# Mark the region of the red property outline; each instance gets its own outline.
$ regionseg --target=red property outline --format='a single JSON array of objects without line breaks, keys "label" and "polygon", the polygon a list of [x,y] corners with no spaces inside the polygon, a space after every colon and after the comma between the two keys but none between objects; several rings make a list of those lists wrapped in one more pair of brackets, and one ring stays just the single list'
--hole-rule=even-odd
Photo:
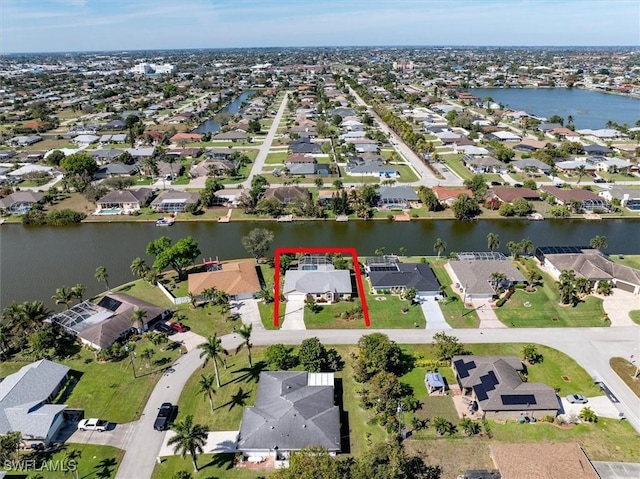
[{"label": "red property outline", "polygon": [[279,328],[280,291],[280,255],[290,253],[347,253],[352,256],[356,281],[366,327],[370,327],[370,322],[369,311],[367,306],[365,293],[358,260],[358,256],[355,248],[345,247],[280,247],[275,249],[274,308],[274,326]]}]

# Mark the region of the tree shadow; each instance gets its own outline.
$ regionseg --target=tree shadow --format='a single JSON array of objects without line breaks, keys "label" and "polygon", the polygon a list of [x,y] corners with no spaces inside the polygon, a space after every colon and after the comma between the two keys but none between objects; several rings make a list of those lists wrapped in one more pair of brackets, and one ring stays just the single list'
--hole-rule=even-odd
[{"label": "tree shadow", "polygon": [[76,386],[80,380],[84,373],[80,371],[72,370],[68,373],[69,378],[64,388],[60,391],[56,400],[56,404],[64,404],[68,399]]},{"label": "tree shadow", "polygon": [[221,469],[229,470],[233,468],[234,464],[234,458],[235,458],[234,454],[228,453],[223,454],[217,454],[213,455],[212,460],[208,463],[204,465],[199,468],[200,470],[204,469],[208,467],[214,466]]},{"label": "tree shadow", "polygon": [[231,411],[235,406],[244,407],[247,401],[251,395],[251,391],[243,391],[241,386],[236,393],[232,396],[230,400],[214,409],[215,410],[223,408],[226,406],[229,406],[229,411]]},{"label": "tree shadow", "polygon": [[267,369],[268,364],[264,361],[258,361],[251,367],[246,367],[232,372],[232,374],[240,374],[240,375],[231,380],[226,382],[224,385],[242,382],[247,382],[252,381],[255,383],[257,383],[259,379],[260,373]]},{"label": "tree shadow", "polygon": [[345,411],[343,407],[343,382],[341,378],[335,378],[334,383],[335,404],[339,407],[340,415],[340,427],[341,449],[341,453],[350,454],[350,434],[349,415],[348,411]]}]

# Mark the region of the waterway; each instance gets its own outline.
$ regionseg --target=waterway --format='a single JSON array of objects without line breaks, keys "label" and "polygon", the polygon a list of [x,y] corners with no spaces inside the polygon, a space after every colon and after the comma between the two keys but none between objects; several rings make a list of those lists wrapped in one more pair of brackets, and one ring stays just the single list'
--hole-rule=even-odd
[{"label": "waterway", "polygon": [[[242,93],[234,100],[223,107],[220,112],[223,113],[228,113],[234,115],[238,112],[243,102],[244,102],[255,92],[252,90],[247,90]],[[212,118],[205,121],[192,131],[192,133],[198,133],[203,134],[208,132],[215,133],[221,130],[221,125]]]},{"label": "waterway", "polygon": [[636,98],[581,89],[573,88],[488,88],[484,89],[471,89],[472,93],[479,98],[492,97],[494,101],[516,110],[524,110],[530,114],[536,116],[549,118],[554,115],[558,115],[566,119],[570,114],[574,119],[574,124],[577,129],[594,129],[605,128],[607,122],[611,121],[632,126],[640,119],[640,99]]},{"label": "waterway", "polygon": [[611,220],[595,221],[573,220],[549,220],[532,222],[523,220],[480,220],[473,222],[440,220],[397,223],[382,221],[338,223],[331,221],[300,222],[287,224],[267,222],[195,223],[177,223],[169,228],[160,228],[151,223],[92,223],[66,227],[24,227],[20,225],[3,225],[0,229],[0,308],[6,307],[11,301],[42,300],[53,306],[50,298],[58,287],[82,283],[90,296],[105,288],[93,278],[97,266],[106,266],[111,286],[134,280],[129,268],[134,257],[145,257],[145,249],[148,242],[165,234],[175,240],[191,235],[199,242],[203,257],[236,258],[247,256],[240,239],[255,227],[269,228],[275,234],[274,247],[311,246],[356,247],[360,255],[371,255],[376,248],[384,247],[387,253],[397,252],[403,246],[409,255],[433,255],[433,245],[437,237],[448,243],[446,254],[453,251],[487,251],[487,233],[494,232],[500,236],[501,250],[506,251],[505,244],[527,238],[537,245],[585,245],[596,235],[606,235],[609,252],[640,255],[640,220]]}]

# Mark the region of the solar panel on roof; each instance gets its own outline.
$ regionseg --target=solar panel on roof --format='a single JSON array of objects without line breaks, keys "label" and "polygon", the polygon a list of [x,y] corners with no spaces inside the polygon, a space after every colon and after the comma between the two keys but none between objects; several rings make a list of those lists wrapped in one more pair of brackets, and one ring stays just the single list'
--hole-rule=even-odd
[{"label": "solar panel on roof", "polygon": [[122,302],[107,296],[105,296],[99,301],[98,305],[107,309],[114,312],[122,305]]},{"label": "solar panel on roof", "polygon": [[525,395],[501,395],[501,400],[504,405],[529,405],[536,404],[536,400],[535,395],[531,394]]}]

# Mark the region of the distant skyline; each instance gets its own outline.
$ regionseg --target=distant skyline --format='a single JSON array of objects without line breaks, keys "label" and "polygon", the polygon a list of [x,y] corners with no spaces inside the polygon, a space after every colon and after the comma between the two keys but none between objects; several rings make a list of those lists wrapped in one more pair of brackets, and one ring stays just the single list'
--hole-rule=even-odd
[{"label": "distant skyline", "polygon": [[640,2],[636,0],[305,0],[0,0],[0,53],[135,50],[247,47],[445,45],[496,46],[640,46]]}]

